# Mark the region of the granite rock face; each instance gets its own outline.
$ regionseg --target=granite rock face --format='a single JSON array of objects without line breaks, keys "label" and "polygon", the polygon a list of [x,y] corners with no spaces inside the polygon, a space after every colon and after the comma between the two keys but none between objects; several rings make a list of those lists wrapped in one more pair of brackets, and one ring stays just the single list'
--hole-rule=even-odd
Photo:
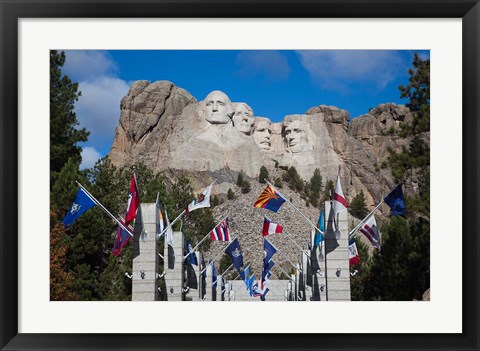
[{"label": "granite rock face", "polygon": [[138,81],[133,83],[127,95],[122,99],[120,119],[109,157],[114,165],[122,166],[132,162],[142,161],[158,171],[201,173],[211,175],[198,180],[195,185],[200,189],[212,178],[222,178],[222,174],[228,178],[218,182],[218,192],[225,193],[233,184],[237,173],[242,172],[250,178],[257,178],[261,166],[265,166],[271,173],[275,171],[275,165],[294,166],[303,180],[309,180],[315,169],[319,169],[324,181],[328,179],[335,180],[339,170],[345,195],[349,201],[359,192],[363,190],[369,206],[374,206],[393,188],[394,184],[390,171],[384,166],[388,156],[388,148],[398,149],[408,141],[391,134],[392,129],[398,129],[401,122],[409,123],[413,118],[407,107],[391,103],[383,104],[350,121],[349,113],[336,107],[323,105],[312,107],[304,114],[287,115],[281,122],[273,123],[269,118],[254,116],[254,110],[244,102],[232,102],[227,95],[219,91],[211,92],[203,101],[197,101],[191,94],[167,81],[152,82]]}]

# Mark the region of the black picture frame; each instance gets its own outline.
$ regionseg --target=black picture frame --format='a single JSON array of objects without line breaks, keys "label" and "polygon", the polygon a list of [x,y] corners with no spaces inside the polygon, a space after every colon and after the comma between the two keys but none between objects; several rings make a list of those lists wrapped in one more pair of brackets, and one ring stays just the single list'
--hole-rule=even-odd
[{"label": "black picture frame", "polygon": [[[141,350],[222,349],[229,345],[228,349],[303,349],[362,350],[441,350],[479,350],[478,291],[479,271],[478,172],[480,81],[479,64],[480,44],[480,5],[478,0],[356,0],[258,0],[225,1],[215,0],[140,0],[93,1],[83,0],[64,1],[50,0],[26,1],[0,0],[1,23],[0,148],[1,155],[0,178],[0,229],[1,270],[0,281],[0,345],[2,350]],[[233,334],[198,334],[181,337],[170,334],[18,334],[18,250],[17,235],[19,227],[18,194],[18,19],[23,18],[116,18],[196,17],[237,17],[260,18],[287,17],[304,18],[311,17],[336,18],[462,18],[462,124],[462,175],[463,277],[463,332],[458,334],[253,334],[246,336],[235,334],[235,324],[227,314],[223,320],[229,327]],[[444,184],[448,188],[456,184]]]}]

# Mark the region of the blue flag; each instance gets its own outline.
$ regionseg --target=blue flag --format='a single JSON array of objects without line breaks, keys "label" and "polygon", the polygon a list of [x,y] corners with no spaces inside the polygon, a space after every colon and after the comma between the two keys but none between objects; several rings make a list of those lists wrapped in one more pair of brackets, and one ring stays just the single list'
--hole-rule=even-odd
[{"label": "blue flag", "polygon": [[89,209],[96,205],[96,204],[85,192],[81,187],[78,191],[73,203],[70,208],[68,212],[62,222],[66,226],[70,226],[78,218]]},{"label": "blue flag", "polygon": [[[252,291],[255,287],[255,285],[254,280],[255,282],[254,274],[252,274],[251,277],[248,278],[248,282],[247,286],[251,297],[252,295],[253,297],[253,291]],[[258,284],[257,285],[258,287]]]},{"label": "blue flag", "polygon": [[[325,221],[324,219],[325,215],[324,208],[322,208],[317,224],[317,226],[324,234],[325,230]],[[315,232],[314,241],[314,248],[318,247],[321,241],[322,242],[324,239],[322,233],[321,233],[318,231]]]},{"label": "blue flag", "polygon": [[402,187],[400,183],[390,194],[389,194],[384,198],[384,202],[390,207],[391,211],[391,216],[399,215],[403,217],[407,216],[406,215],[406,208]]},{"label": "blue flag", "polygon": [[277,251],[277,249],[266,239],[264,239],[264,266],[267,266],[268,264],[268,263],[272,257]]},{"label": "blue flag", "polygon": [[201,263],[203,272],[202,273],[202,279],[205,279],[206,277],[206,266],[203,253],[202,251],[201,256]]},{"label": "blue flag", "polygon": [[238,239],[239,238],[237,238],[230,243],[225,250],[225,251],[230,257],[234,266],[242,279],[246,279],[244,273],[242,269],[243,263],[243,257]]},{"label": "blue flag", "polygon": [[250,273],[249,266],[248,266],[243,270],[244,278],[245,279],[243,279],[246,286],[246,290],[249,290],[248,281],[248,277]]},{"label": "blue flag", "polygon": [[215,263],[213,261],[212,263],[212,278],[213,288],[216,289],[217,287],[217,279]]},{"label": "blue flag", "polygon": [[192,251],[193,249],[189,239],[187,239],[186,242],[186,254],[190,253],[186,258],[187,265],[188,264],[192,264],[198,266],[198,263],[197,258],[195,254],[196,253]]},{"label": "blue flag", "polygon": [[265,301],[265,297],[268,292],[269,292],[269,288],[268,289],[267,287],[263,293],[260,298],[261,298],[261,301]]}]

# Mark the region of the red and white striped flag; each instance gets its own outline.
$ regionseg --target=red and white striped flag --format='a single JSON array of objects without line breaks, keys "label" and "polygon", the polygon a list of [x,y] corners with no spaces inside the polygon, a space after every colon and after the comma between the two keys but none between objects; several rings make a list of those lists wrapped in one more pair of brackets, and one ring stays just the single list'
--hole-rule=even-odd
[{"label": "red and white striped flag", "polygon": [[343,193],[340,181],[340,176],[338,176],[337,179],[334,196],[333,199],[334,200],[333,205],[333,213],[336,219],[337,214],[342,211],[349,207]]},{"label": "red and white striped flag", "polygon": [[374,215],[372,215],[363,225],[360,229],[360,232],[365,235],[367,239],[371,242],[372,245],[380,250],[380,235],[376,222]]},{"label": "red and white striped flag", "polygon": [[283,230],[283,226],[280,225],[271,221],[271,220],[266,217],[264,217],[264,221],[262,233],[262,236],[267,236],[270,234],[281,234]]},{"label": "red and white striped flag", "polygon": [[215,228],[211,230],[210,235],[211,239],[214,241],[230,241],[230,235],[228,225],[228,218],[226,218],[220,222]]}]

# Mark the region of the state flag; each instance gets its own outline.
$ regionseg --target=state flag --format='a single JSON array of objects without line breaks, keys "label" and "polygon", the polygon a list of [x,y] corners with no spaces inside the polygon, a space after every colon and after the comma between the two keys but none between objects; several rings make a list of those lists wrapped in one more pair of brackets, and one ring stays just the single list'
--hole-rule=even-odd
[{"label": "state flag", "polygon": [[372,215],[363,225],[360,229],[360,232],[365,235],[365,236],[370,242],[373,246],[379,249],[380,249],[380,235],[376,222],[374,215]]},{"label": "state flag", "polygon": [[118,226],[117,234],[115,238],[114,245],[112,250],[112,254],[117,257],[119,256],[123,248],[133,236],[133,232],[132,232],[130,227],[127,227],[123,221],[119,221],[121,222],[123,226]]},{"label": "state flag", "polygon": [[317,224],[318,229],[319,229],[323,232],[319,232],[318,230],[315,230],[314,241],[313,249],[314,247],[314,249],[318,247],[320,243],[324,240],[323,234],[325,231],[325,213],[324,208],[322,208]]},{"label": "state flag", "polygon": [[283,230],[283,226],[280,225],[271,221],[270,219],[265,216],[264,219],[262,234],[264,237],[269,235],[270,234],[281,234]]},{"label": "state flag", "polygon": [[357,249],[356,244],[354,240],[350,240],[349,243],[349,265],[351,266],[359,263],[359,258]]},{"label": "state flag", "polygon": [[239,238],[235,238],[226,248],[225,251],[230,257],[232,260],[232,262],[238,273],[243,280],[245,277],[244,273],[242,269],[243,265],[243,257],[238,239]]},{"label": "state flag", "polygon": [[264,239],[264,266],[267,266],[272,257],[277,251],[277,249],[266,239]]},{"label": "state flag", "polygon": [[156,229],[157,235],[159,235],[163,232],[164,228],[164,221],[161,209],[161,205],[159,199],[159,194],[157,194],[156,205]]},{"label": "state flag", "polygon": [[276,213],[278,210],[285,201],[285,199],[278,193],[274,189],[274,188],[268,185],[261,194],[257,200],[254,204],[254,208],[265,208]]},{"label": "state flag", "polygon": [[76,196],[69,210],[64,218],[62,222],[65,226],[69,226],[84,213],[89,209],[96,205],[96,204],[87,194],[82,188],[79,188]]},{"label": "state flag", "polygon": [[343,191],[341,185],[340,176],[337,177],[337,178],[334,196],[333,199],[334,200],[333,205],[333,213],[336,219],[337,214],[342,211],[348,208],[348,204],[344,196]]},{"label": "state flag", "polygon": [[166,233],[166,240],[167,244],[173,247],[174,243],[174,235],[172,227],[170,224],[169,218],[168,215],[166,208],[165,207],[165,212],[167,228]]},{"label": "state flag", "polygon": [[391,211],[391,216],[399,215],[403,217],[406,217],[406,208],[404,196],[402,188],[402,185],[400,184],[389,194],[384,198],[384,202],[390,207]]},{"label": "state flag", "polygon": [[186,259],[187,264],[192,264],[198,266],[198,261],[195,253],[193,250],[192,244],[191,243],[189,239],[187,239],[186,242],[186,254],[188,254],[185,259]]},{"label": "state flag", "polygon": [[191,212],[197,209],[201,208],[210,207],[210,199],[213,183],[205,189],[202,193],[198,195],[197,199],[195,199],[188,205],[186,209],[186,213],[187,215]]},{"label": "state flag", "polygon": [[138,189],[136,181],[136,177],[133,175],[131,179],[131,181],[129,191],[129,195],[126,214],[125,219],[125,224],[128,225],[136,218],[137,214],[137,210],[140,205],[140,199],[138,191]]},{"label": "state flag", "polygon": [[230,241],[231,239],[228,226],[228,218],[226,218],[220,222],[215,228],[211,230],[210,235],[212,241]]}]

